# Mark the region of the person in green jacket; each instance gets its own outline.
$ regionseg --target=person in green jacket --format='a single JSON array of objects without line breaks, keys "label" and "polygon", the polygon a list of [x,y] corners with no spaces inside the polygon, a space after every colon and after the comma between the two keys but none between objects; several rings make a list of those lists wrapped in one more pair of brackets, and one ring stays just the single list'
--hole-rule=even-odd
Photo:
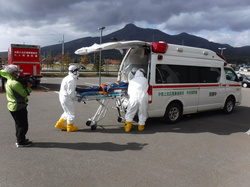
[{"label": "person in green jacket", "polygon": [[31,88],[32,84],[28,82],[27,85],[24,85],[19,82],[17,78],[18,78],[20,71],[18,66],[14,65],[8,65],[7,67],[6,65],[4,71],[8,73],[7,78],[5,73],[5,77],[8,79],[5,85],[6,92],[6,96],[8,103],[7,102],[7,107],[11,114],[15,122],[16,136],[17,139],[16,144],[17,147],[25,147],[29,146],[33,143],[27,139],[26,140],[26,135],[28,131],[28,113],[27,109],[28,103],[28,95],[29,97],[30,93],[32,90]]}]

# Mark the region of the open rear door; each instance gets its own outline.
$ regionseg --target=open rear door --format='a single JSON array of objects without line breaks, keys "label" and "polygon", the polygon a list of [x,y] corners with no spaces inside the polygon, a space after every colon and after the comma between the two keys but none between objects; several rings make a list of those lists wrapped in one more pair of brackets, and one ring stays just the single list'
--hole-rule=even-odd
[{"label": "open rear door", "polygon": [[149,43],[141,41],[135,40],[131,41],[111,42],[100,44],[96,44],[96,43],[91,46],[87,47],[83,47],[75,51],[75,54],[80,55],[85,55],[91,53],[97,52],[101,50],[110,50],[115,49],[121,51],[124,49],[126,49],[134,47],[139,47],[145,45],[149,45]]},{"label": "open rear door", "polygon": [[123,59],[119,68],[117,80],[127,82],[128,80],[127,78],[129,73],[132,69],[134,67],[138,69],[143,68],[147,74],[148,70],[149,56],[150,54],[145,51],[149,51],[145,49],[148,49],[151,45],[151,43],[142,41],[134,40],[132,41],[111,42],[100,44],[94,44],[91,46],[87,47],[83,47],[75,51],[75,54],[80,55],[87,55],[87,54],[105,50],[114,50],[114,49],[118,50],[122,53],[124,49],[129,49]]}]

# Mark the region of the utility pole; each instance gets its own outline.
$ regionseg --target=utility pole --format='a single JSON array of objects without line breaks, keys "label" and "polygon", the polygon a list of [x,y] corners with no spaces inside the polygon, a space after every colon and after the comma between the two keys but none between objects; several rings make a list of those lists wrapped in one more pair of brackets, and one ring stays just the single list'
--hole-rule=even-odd
[{"label": "utility pole", "polygon": [[221,50],[221,55],[223,55],[223,50],[226,50],[226,48],[219,48],[217,49]]},{"label": "utility pole", "polygon": [[[101,85],[101,50],[100,48],[100,52],[99,63],[99,85]],[[100,38],[100,46],[102,43],[102,31],[106,28],[104,27],[101,27],[97,28],[101,31]]]},{"label": "utility pole", "polygon": [[62,36],[62,55],[64,55],[64,33]]}]

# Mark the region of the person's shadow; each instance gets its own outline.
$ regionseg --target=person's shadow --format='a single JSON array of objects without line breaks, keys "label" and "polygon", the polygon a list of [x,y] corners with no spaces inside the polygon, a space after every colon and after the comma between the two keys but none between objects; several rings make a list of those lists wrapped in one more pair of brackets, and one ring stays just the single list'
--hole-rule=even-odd
[{"label": "person's shadow", "polygon": [[49,142],[34,142],[31,147],[40,148],[60,148],[64,149],[83,150],[93,150],[112,151],[118,151],[133,150],[135,151],[140,150],[145,146],[148,144],[143,144],[132,142],[125,144],[116,144],[111,142],[93,143],[82,142],[74,143],[67,143]]}]

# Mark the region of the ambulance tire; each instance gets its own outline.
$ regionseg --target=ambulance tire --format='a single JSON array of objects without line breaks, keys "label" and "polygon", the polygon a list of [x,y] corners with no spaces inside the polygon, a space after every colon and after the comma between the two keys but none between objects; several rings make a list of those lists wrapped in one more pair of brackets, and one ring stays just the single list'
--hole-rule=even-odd
[{"label": "ambulance tire", "polygon": [[235,103],[235,99],[232,97],[228,97],[226,101],[224,106],[223,111],[225,114],[229,114],[233,112],[232,111],[234,110]]},{"label": "ambulance tire", "polygon": [[164,117],[164,120],[169,124],[174,124],[178,122],[182,115],[182,108],[180,104],[176,102],[170,104],[169,105],[166,110]]}]

